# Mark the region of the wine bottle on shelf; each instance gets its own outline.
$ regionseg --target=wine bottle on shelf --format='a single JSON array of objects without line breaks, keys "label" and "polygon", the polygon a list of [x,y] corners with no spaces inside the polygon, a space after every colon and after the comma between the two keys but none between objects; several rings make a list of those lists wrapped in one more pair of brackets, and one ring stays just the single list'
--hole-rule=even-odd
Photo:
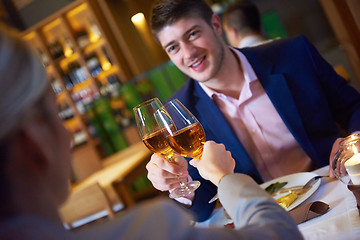
[{"label": "wine bottle on shelf", "polygon": [[71,78],[69,74],[69,73],[68,69],[67,71],[63,71],[63,78],[64,84],[67,90],[71,90],[72,89],[74,84],[73,83]]},{"label": "wine bottle on shelf", "polygon": [[49,61],[45,54],[44,53],[40,48],[37,48],[37,51],[43,66],[45,67],[49,66]]},{"label": "wine bottle on shelf", "polygon": [[79,92],[73,92],[72,95],[73,100],[76,107],[79,113],[82,114],[85,112],[85,106],[82,100],[82,98]]},{"label": "wine bottle on shelf", "polygon": [[74,117],[74,115],[73,111],[69,105],[68,103],[61,103],[63,104],[58,104],[58,113],[59,117],[63,120],[68,120]]},{"label": "wine bottle on shelf", "polygon": [[67,57],[71,57],[74,52],[73,44],[72,43],[69,38],[70,37],[65,36],[67,37],[64,37],[63,52],[66,58]]},{"label": "wine bottle on shelf", "polygon": [[121,86],[120,81],[117,76],[116,74],[112,74],[106,77],[106,84],[100,86],[100,90],[103,96],[108,96],[108,98],[110,98],[119,95],[119,91]]},{"label": "wine bottle on shelf", "polygon": [[52,78],[50,80],[51,86],[53,90],[56,94],[59,94],[62,90],[62,88],[58,79]]},{"label": "wine bottle on shelf", "polygon": [[80,78],[77,73],[78,72],[76,72],[79,67],[80,69],[80,64],[77,62],[72,62],[68,64],[68,75],[73,85],[75,85],[81,82],[80,79]]},{"label": "wine bottle on shelf", "polygon": [[128,127],[132,122],[131,116],[126,106],[126,104],[124,100],[120,95],[120,91],[121,85],[120,81],[116,74],[112,74],[107,77],[107,96],[108,96],[111,108],[116,121],[121,128],[122,129]]},{"label": "wine bottle on shelf", "polygon": [[75,104],[79,112],[79,113],[84,114],[86,110],[86,106],[92,103],[97,96],[97,93],[92,90],[92,88],[88,87],[86,87],[77,91],[73,91],[72,93],[72,97]]},{"label": "wine bottle on shelf", "polygon": [[74,85],[78,84],[86,80],[89,76],[85,67],[86,66],[80,66],[80,64],[76,61],[69,63],[68,68],[68,74],[73,84]]},{"label": "wine bottle on shelf", "polygon": [[86,62],[90,71],[92,76],[95,77],[101,72],[104,70],[102,69],[98,56],[95,54],[97,53],[92,53],[86,56]]},{"label": "wine bottle on shelf", "polygon": [[90,42],[89,35],[84,27],[80,27],[79,29],[75,30],[75,38],[80,48],[85,48],[88,44],[89,46]]},{"label": "wine bottle on shelf", "polygon": [[84,81],[89,78],[89,74],[85,66],[79,66],[81,67],[76,70],[78,77],[79,75],[80,81],[80,82]]},{"label": "wine bottle on shelf", "polygon": [[49,48],[50,53],[54,59],[60,58],[60,57],[64,56],[63,48],[58,39],[56,39],[51,43],[50,43],[48,48]]},{"label": "wine bottle on shelf", "polygon": [[112,66],[113,64],[113,63],[110,57],[106,48],[105,47],[104,45],[102,48],[102,50],[106,58],[109,62]]},{"label": "wine bottle on shelf", "polygon": [[96,42],[100,39],[102,34],[101,33],[97,25],[93,19],[89,19],[90,27],[89,26],[89,31],[90,41],[94,43],[95,42]]}]

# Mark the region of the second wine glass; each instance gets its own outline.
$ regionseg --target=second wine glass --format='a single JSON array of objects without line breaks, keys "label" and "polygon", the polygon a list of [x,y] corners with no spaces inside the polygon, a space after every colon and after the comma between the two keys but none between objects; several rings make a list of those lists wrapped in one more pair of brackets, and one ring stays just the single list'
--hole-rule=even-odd
[{"label": "second wine glass", "polygon": [[[205,143],[205,134],[203,129],[201,125],[194,115],[177,99],[174,99],[165,104],[162,108],[158,109],[155,113],[155,118],[162,129],[162,133],[165,135],[166,139],[174,151],[181,155],[185,157],[195,158],[200,159],[202,155],[204,143]],[[199,187],[200,183],[199,181],[192,181],[187,184],[188,191],[194,191]]]},{"label": "second wine glass", "polygon": [[[148,149],[155,153],[159,153],[169,160],[167,161],[173,162],[174,150],[170,146],[163,133],[164,129],[157,123],[154,113],[163,106],[158,98],[154,98],[140,104],[134,108],[135,117],[138,129],[143,142]],[[180,179],[178,175],[177,177],[180,183],[180,187],[170,190],[170,198],[184,197],[190,194],[197,188],[199,184],[195,187],[192,183],[183,183]]]}]

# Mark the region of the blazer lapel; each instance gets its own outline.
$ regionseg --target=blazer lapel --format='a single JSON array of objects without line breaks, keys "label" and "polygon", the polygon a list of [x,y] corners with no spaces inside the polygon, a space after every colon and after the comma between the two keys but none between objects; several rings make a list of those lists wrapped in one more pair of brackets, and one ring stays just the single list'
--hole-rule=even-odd
[{"label": "blazer lapel", "polygon": [[262,182],[262,181],[255,166],[249,156],[247,152],[228,123],[226,119],[222,113],[215,104],[206,94],[196,81],[195,86],[195,94],[198,98],[198,100],[195,104],[195,107],[198,113],[202,123],[207,130],[211,132],[212,138],[215,142],[222,143],[227,146],[228,150],[232,153],[233,157],[238,160],[236,165],[235,172],[255,173],[257,174],[251,174],[255,181]]},{"label": "blazer lapel", "polygon": [[[227,143],[239,142],[234,132],[231,128],[229,124],[223,124],[228,122],[222,113],[216,106],[210,98],[200,97],[198,102],[196,103],[195,107],[199,113],[199,114],[203,120],[206,120],[206,124],[208,128],[214,135],[214,136],[220,138],[218,139],[226,140]],[[203,92],[196,91],[201,94],[207,94]],[[197,87],[201,88],[196,82]]]},{"label": "blazer lapel", "polygon": [[315,156],[315,152],[308,138],[300,116],[290,90],[287,83],[286,79],[282,73],[276,73],[272,63],[258,55],[254,56],[248,52],[243,52],[246,56],[263,86],[264,89],[274,106],[277,111],[287,127],[299,144],[310,157]]}]

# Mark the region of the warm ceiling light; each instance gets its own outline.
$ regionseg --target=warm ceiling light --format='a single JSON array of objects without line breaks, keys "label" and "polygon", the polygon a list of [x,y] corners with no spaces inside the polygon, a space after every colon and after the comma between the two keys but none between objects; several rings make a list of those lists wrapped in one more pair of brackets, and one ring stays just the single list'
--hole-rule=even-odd
[{"label": "warm ceiling light", "polygon": [[109,71],[111,68],[111,63],[108,61],[104,62],[102,65],[102,69],[105,71]]},{"label": "warm ceiling light", "polygon": [[132,20],[133,24],[140,24],[145,21],[145,18],[143,13],[139,13],[135,14],[135,15],[131,17],[131,22]]}]

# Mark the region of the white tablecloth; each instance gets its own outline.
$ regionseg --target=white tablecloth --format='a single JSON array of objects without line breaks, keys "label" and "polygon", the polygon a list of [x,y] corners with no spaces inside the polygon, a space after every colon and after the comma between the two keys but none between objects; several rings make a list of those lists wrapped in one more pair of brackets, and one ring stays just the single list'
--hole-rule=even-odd
[{"label": "white tablecloth", "polygon": [[[306,200],[303,204],[309,203],[315,201],[321,201],[329,204],[330,210],[325,214],[298,225],[305,239],[310,240],[327,239],[325,240],[334,239],[360,239],[360,217],[356,205],[356,201],[351,191],[348,190],[346,185],[340,181],[327,178],[323,178],[319,188],[311,197]],[[314,171],[316,173],[320,175],[327,175],[328,167],[325,167]]]},{"label": "white tablecloth", "polygon": [[[327,178],[323,178],[319,187],[316,192],[305,201],[302,204],[310,203],[316,201],[321,201],[330,205],[330,210],[325,214],[298,225],[299,229],[306,240],[318,240],[322,239],[327,240],[333,240],[344,239],[348,240],[353,239],[360,239],[360,217],[356,205],[356,201],[351,191],[348,190],[345,184],[338,180]],[[221,208],[215,210],[211,217],[206,221],[201,223],[197,223],[196,226],[201,227],[207,227],[216,226],[217,222],[224,224],[224,218],[223,209]],[[323,167],[313,172],[319,175],[328,175],[328,167]]]}]

